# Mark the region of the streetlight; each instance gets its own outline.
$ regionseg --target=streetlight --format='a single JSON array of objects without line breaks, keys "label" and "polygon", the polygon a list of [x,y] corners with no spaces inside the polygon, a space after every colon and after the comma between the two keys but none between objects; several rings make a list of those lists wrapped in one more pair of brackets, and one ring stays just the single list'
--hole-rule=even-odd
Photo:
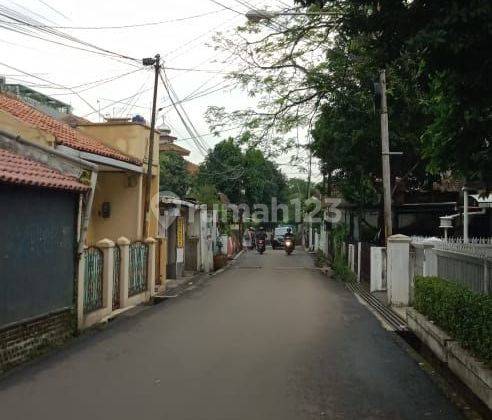
[{"label": "streetlight", "polygon": [[[391,185],[390,155],[403,154],[400,152],[390,152],[389,145],[388,113],[387,109],[386,90],[386,79],[385,70],[380,70],[380,83],[381,107],[380,111],[381,127],[382,163],[383,185],[384,217],[384,229],[385,239],[392,235],[392,208]],[[279,16],[336,16],[336,13],[324,12],[272,12],[265,10],[251,9],[245,15],[248,20],[253,23],[258,23],[263,20],[271,20]]]}]

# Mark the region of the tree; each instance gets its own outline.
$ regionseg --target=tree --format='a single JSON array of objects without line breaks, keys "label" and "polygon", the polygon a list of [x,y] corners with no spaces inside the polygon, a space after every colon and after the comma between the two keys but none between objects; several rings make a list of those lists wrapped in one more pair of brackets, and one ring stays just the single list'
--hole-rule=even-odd
[{"label": "tree", "polygon": [[173,152],[168,152],[166,153],[161,153],[159,161],[160,165],[160,172],[159,187],[160,191],[169,191],[176,194],[181,197],[185,196],[190,186],[190,177],[186,169],[186,162],[181,156]]},{"label": "tree", "polygon": [[215,186],[216,190],[227,195],[231,202],[238,203],[242,201],[242,178],[244,174],[244,164],[242,151],[232,138],[230,138],[219,143],[209,152],[204,161],[200,166],[196,182],[199,185],[211,185]]},{"label": "tree", "polygon": [[259,149],[248,148],[244,153],[234,139],[230,138],[219,143],[209,153],[200,167],[195,184],[195,188],[202,188],[206,186],[213,186],[215,190],[226,194],[232,203],[240,204],[245,203],[252,209],[254,204],[263,204],[270,205],[272,197],[276,197],[279,201],[283,201],[285,197],[285,177],[271,160],[267,159]]}]

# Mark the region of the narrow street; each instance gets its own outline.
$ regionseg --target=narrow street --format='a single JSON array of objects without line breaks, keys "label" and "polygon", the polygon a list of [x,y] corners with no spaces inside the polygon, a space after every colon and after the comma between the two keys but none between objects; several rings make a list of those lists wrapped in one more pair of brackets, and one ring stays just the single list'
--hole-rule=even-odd
[{"label": "narrow street", "polygon": [[312,259],[300,251],[289,257],[282,252],[269,249],[262,257],[251,251],[245,254],[230,268],[177,298],[117,319],[104,330],[81,337],[66,348],[12,373],[0,381],[0,417],[5,420],[30,419],[170,419],[174,420],[263,419],[458,419],[460,414],[390,332],[384,330],[375,317],[341,284],[323,277],[313,266]]}]

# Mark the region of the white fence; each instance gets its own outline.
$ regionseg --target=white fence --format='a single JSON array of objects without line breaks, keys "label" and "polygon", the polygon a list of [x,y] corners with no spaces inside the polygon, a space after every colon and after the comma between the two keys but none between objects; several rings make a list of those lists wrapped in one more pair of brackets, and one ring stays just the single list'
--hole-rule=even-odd
[{"label": "white fence", "polygon": [[460,240],[446,241],[441,241],[434,238],[412,238],[410,250],[410,279],[418,275],[437,276],[462,285],[477,293],[492,294],[492,245],[488,239],[475,239],[474,243],[464,243]]}]

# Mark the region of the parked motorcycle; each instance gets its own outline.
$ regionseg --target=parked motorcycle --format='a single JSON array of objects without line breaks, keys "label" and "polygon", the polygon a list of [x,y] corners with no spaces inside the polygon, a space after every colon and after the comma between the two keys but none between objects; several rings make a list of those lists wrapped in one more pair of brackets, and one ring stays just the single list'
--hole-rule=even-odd
[{"label": "parked motorcycle", "polygon": [[261,254],[263,254],[266,248],[265,239],[258,239],[257,242],[257,251]]},{"label": "parked motorcycle", "polygon": [[289,255],[292,253],[295,247],[294,242],[292,238],[286,238],[284,242],[284,246],[286,254]]}]

